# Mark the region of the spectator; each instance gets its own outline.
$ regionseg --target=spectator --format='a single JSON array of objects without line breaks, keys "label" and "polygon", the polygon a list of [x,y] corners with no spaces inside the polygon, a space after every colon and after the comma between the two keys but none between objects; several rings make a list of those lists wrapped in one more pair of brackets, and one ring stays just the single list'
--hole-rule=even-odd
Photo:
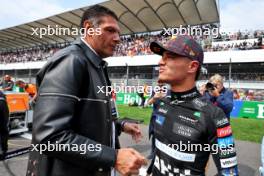
[{"label": "spectator", "polygon": [[233,99],[238,100],[240,99],[240,96],[237,89],[234,89],[233,92]]},{"label": "spectator", "polygon": [[1,83],[0,82],[0,86],[2,86],[2,90],[5,91],[12,91],[13,89],[14,83],[11,78],[11,76],[7,75],[5,75]]},{"label": "spectator", "polygon": [[30,102],[31,105],[34,106],[36,98],[37,98],[37,90],[36,85],[28,83],[25,83],[25,81],[21,79],[20,78],[17,82],[16,80],[16,85],[21,89],[22,89],[23,92],[27,92],[29,95],[31,99]]},{"label": "spectator", "polygon": [[230,119],[230,114],[233,108],[233,92],[232,92],[224,87],[223,84],[223,78],[221,75],[217,74],[216,74],[210,78],[209,81],[213,86],[212,89],[207,88],[207,89],[204,94],[204,97],[210,101],[215,105],[221,108],[229,119]]}]

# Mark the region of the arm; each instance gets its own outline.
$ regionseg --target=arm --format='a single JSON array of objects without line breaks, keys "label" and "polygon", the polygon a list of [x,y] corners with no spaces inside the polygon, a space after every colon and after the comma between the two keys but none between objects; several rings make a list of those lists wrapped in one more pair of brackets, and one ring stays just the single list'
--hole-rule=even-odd
[{"label": "arm", "polygon": [[150,99],[148,101],[148,105],[150,105],[156,103],[157,101],[158,100],[166,96],[166,94],[162,92],[157,93],[153,92]]},{"label": "arm", "polygon": [[63,151],[49,151],[44,152],[46,155],[57,158],[61,160],[93,170],[100,167],[107,168],[114,167],[116,158],[116,151],[110,147],[102,145],[93,140],[74,132],[71,126],[76,117],[74,117],[76,106],[78,102],[75,98],[56,95],[43,95],[43,93],[51,93],[66,94],[76,96],[78,96],[79,90],[82,84],[82,80],[88,77],[84,78],[83,72],[86,68],[82,60],[77,58],[73,55],[68,55],[63,58],[53,61],[54,63],[47,65],[45,73],[40,73],[44,78],[37,77],[38,83],[41,81],[39,88],[39,94],[35,108],[33,130],[33,144],[48,144],[46,143],[54,144],[62,144],[77,145],[79,149],[85,145],[101,146],[101,150],[90,151],[88,150],[83,154],[80,153],[83,152],[79,150]]},{"label": "arm", "polygon": [[214,161],[218,170],[218,174],[221,175],[232,175],[232,173],[236,176],[238,175],[237,164],[236,150],[235,149],[234,139],[232,135],[232,130],[228,120],[224,113],[221,109],[217,108],[213,114],[213,118],[211,122],[209,122],[208,133],[208,137],[209,135],[208,141],[211,146],[212,150],[211,151]]},{"label": "arm", "polygon": [[11,81],[8,87],[7,87],[2,90],[7,91],[12,91],[14,84],[14,83],[15,82]]},{"label": "arm", "polygon": [[150,105],[154,103],[155,101],[155,97],[154,99],[155,93],[156,92],[152,92],[151,96],[148,101],[148,103],[147,101],[148,105]]}]

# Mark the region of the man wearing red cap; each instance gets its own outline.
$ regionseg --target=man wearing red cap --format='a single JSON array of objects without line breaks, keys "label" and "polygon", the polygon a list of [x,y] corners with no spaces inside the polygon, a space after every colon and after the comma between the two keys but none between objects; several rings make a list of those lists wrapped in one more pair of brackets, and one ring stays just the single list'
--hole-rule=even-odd
[{"label": "man wearing red cap", "polygon": [[198,78],[203,60],[203,51],[199,44],[190,36],[179,36],[170,40],[163,46],[155,41],[151,43],[150,48],[154,53],[163,56],[159,62],[160,69],[159,72],[159,82],[170,84],[171,88],[171,95],[161,99],[161,103],[156,113],[156,118],[154,126],[154,134],[156,138],[155,143],[155,156],[153,162],[153,167],[152,172],[153,176],[162,175],[184,175],[201,176],[205,175],[205,168],[211,152],[218,170],[218,175],[238,175],[237,162],[234,141],[230,124],[223,111],[203,98],[195,86],[195,82]]}]

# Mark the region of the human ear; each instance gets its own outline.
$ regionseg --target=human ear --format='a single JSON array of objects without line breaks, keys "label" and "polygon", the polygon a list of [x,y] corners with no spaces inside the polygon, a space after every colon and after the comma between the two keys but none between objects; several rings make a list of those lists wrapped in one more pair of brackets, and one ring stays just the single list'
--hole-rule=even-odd
[{"label": "human ear", "polygon": [[197,61],[191,61],[189,65],[189,71],[187,72],[192,73],[196,73],[199,67],[199,62]]}]

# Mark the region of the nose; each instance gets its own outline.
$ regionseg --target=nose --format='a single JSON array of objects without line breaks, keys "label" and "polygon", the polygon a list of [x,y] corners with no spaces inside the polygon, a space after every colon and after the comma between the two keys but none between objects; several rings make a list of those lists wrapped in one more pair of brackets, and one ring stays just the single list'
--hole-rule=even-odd
[{"label": "nose", "polygon": [[163,55],[158,64],[160,66],[165,65],[165,59]]},{"label": "nose", "polygon": [[115,43],[119,44],[117,43],[120,43],[120,37],[119,33],[116,33],[113,38],[113,41],[114,39]]}]

